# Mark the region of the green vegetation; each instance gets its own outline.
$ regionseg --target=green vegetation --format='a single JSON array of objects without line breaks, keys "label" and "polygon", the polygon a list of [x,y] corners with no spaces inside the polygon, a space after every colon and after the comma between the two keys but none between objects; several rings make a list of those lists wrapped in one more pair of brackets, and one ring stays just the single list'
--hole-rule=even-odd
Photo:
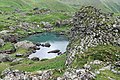
[{"label": "green vegetation", "polygon": [[0,51],[9,50],[14,50],[15,49],[12,43],[8,42],[4,45],[5,46],[0,47]]},{"label": "green vegetation", "polygon": [[68,5],[66,5],[62,3],[58,0],[18,0],[20,1],[12,0],[0,0],[0,10],[7,11],[11,11],[17,9],[27,10],[31,9],[35,7],[44,8],[48,8],[46,9],[50,8],[49,9],[57,11],[58,10],[70,11],[74,11],[74,8]]},{"label": "green vegetation", "polygon": [[[27,59],[23,60],[19,62],[14,63],[10,64],[12,63],[0,63],[0,72],[1,72],[5,69],[9,67],[11,67],[13,69],[18,69],[19,70],[32,72],[40,70],[56,69],[64,69],[65,67],[64,62],[65,64],[66,56],[65,54],[62,55],[55,58],[43,61],[39,61],[35,62],[31,60]],[[10,66],[11,65],[13,66]]]},{"label": "green vegetation", "polygon": [[[81,6],[92,5],[99,9],[102,9],[102,11],[109,12],[115,12],[115,16],[116,16],[120,15],[120,0],[74,0],[0,0],[0,31],[5,30],[9,30],[8,26],[12,26],[16,28],[17,28],[13,33],[17,34],[16,33],[20,36],[24,37],[30,34],[37,32],[44,32],[42,25],[39,23],[43,21],[45,22],[48,22],[54,25],[56,21],[61,20],[63,20],[71,18],[74,12],[80,8]],[[66,67],[65,65],[66,55],[64,54],[60,56],[52,59],[43,59],[40,61],[38,61],[36,62],[29,59],[24,58],[23,60],[14,62],[4,62],[0,63],[0,73],[7,68],[17,69],[20,70],[24,71],[33,72],[41,70],[55,69],[53,72],[53,77],[57,77],[63,75],[64,72]],[[82,54],[80,55],[76,54],[75,57],[75,59],[71,65],[71,67],[76,68],[82,68],[84,64],[89,63],[92,61],[96,60],[100,60],[104,62],[102,63],[109,62],[114,65],[115,62],[120,60],[120,47],[109,45],[98,45],[98,46],[90,48]],[[108,70],[103,70],[98,76],[97,74],[96,80],[109,80],[109,78],[113,78],[114,79],[119,80],[119,75],[115,74]],[[25,30],[15,26],[18,25],[23,22],[32,23],[34,24],[35,23],[41,27],[39,28],[32,28]],[[65,25],[60,27],[55,26],[53,27],[54,29],[50,31],[57,32],[66,31],[70,29],[72,27],[69,25]],[[15,50],[15,48],[12,43],[8,42],[2,47],[0,47],[0,51],[9,50]],[[28,50],[22,48],[18,48],[15,53],[14,53],[9,56],[15,57],[15,56],[17,53],[24,54],[28,53]],[[33,10],[34,8],[45,9],[50,9],[50,12],[37,14],[35,14],[41,10]],[[70,42],[73,44],[69,44],[69,47],[71,47],[75,46],[80,43],[80,39],[76,39],[76,40]],[[105,65],[103,64],[99,64],[101,65],[91,65],[93,71],[101,68]],[[110,22],[106,22],[108,25],[113,23],[112,20]],[[101,22],[104,19],[99,19],[97,23]],[[88,23],[87,21],[86,21],[85,22],[86,27]],[[92,15],[92,17],[97,17],[93,15]],[[88,11],[91,12],[92,12],[92,10]],[[88,16],[91,15],[90,13]],[[78,54],[80,51],[79,49]],[[58,70],[61,69],[61,71]]]},{"label": "green vegetation", "polygon": [[65,13],[49,13],[51,14],[46,14],[38,15],[34,15],[30,16],[32,15],[27,16],[25,20],[29,22],[42,22],[40,21],[51,22],[52,23],[56,21],[57,20],[62,20],[70,18],[70,16],[68,15],[63,14]]},{"label": "green vegetation", "polygon": [[106,71],[100,71],[102,72],[98,75],[97,76],[95,80],[108,80],[112,79],[119,80],[120,78],[119,74],[115,74],[112,72],[108,70],[104,70]]},{"label": "green vegetation", "polygon": [[87,0],[18,0],[20,1],[12,0],[0,0],[0,10],[7,11],[12,11],[16,9],[28,10],[36,7],[40,8],[44,8],[49,9],[56,11],[70,11],[68,12],[74,11],[82,6],[91,5],[93,5],[98,8],[103,10],[104,11],[110,12],[108,11],[115,12],[120,12],[120,7],[119,9],[120,5],[119,6],[120,2],[119,0],[91,0],[93,1]]},{"label": "green vegetation", "polygon": [[104,46],[102,45],[98,45],[100,46],[89,48],[86,52],[85,50],[84,54],[78,55],[76,55],[76,59],[74,61],[72,65],[72,67],[76,68],[81,67],[83,67],[83,65],[90,62],[95,60],[99,60],[105,62],[111,62],[113,64],[117,61],[119,61],[120,59],[120,47],[109,45]]}]

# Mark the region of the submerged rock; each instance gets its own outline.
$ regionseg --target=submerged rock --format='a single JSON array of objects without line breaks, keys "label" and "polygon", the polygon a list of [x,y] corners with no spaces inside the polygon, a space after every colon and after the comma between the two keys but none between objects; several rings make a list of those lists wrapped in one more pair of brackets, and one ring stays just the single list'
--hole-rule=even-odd
[{"label": "submerged rock", "polygon": [[47,52],[49,53],[57,53],[61,51],[59,50],[53,50],[51,51]]},{"label": "submerged rock", "polygon": [[50,43],[45,43],[44,47],[45,46],[46,47],[50,47],[51,46]]}]

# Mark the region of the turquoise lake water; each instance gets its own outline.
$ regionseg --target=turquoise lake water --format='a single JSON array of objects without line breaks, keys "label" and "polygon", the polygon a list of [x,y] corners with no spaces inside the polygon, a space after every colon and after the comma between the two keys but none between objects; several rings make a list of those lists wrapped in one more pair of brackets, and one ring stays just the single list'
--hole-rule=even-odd
[{"label": "turquoise lake water", "polygon": [[39,46],[40,48],[40,50],[37,50],[36,53],[31,54],[29,57],[30,58],[35,57],[39,57],[41,59],[47,59],[45,58],[49,59],[54,58],[59,55],[56,53],[47,53],[50,51],[58,49],[59,50],[63,53],[66,51],[67,46],[69,43],[68,38],[63,35],[60,35],[56,33],[50,33],[46,32],[48,33],[43,33],[37,34],[24,38],[24,40],[28,40],[34,42],[34,43],[38,43],[38,42],[43,44],[46,43],[50,43],[51,46],[49,47],[45,47]]}]

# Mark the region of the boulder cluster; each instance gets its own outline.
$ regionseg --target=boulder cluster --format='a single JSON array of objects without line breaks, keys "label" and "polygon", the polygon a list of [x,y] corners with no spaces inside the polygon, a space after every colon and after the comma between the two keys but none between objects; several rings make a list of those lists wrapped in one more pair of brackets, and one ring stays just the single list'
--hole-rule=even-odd
[{"label": "boulder cluster", "polygon": [[53,74],[51,70],[41,71],[35,72],[37,73],[33,73],[22,71],[16,70],[6,69],[6,70],[2,72],[2,76],[6,76],[2,79],[0,79],[1,80],[47,80],[51,78],[49,77]]},{"label": "boulder cluster", "polygon": [[68,52],[66,53],[69,53],[67,57],[68,57],[66,63],[68,65],[70,65],[74,59],[75,55],[75,54],[80,53],[82,53],[90,47],[94,47],[98,45],[106,45],[110,44],[116,46],[120,46],[120,19],[119,17],[115,17],[114,18],[113,13],[104,13],[100,11],[101,10],[95,8],[91,6],[86,6],[88,7],[83,7],[77,12],[75,14],[73,18],[73,26],[70,32],[69,31],[70,35],[71,43],[70,43],[68,48],[67,49]]}]

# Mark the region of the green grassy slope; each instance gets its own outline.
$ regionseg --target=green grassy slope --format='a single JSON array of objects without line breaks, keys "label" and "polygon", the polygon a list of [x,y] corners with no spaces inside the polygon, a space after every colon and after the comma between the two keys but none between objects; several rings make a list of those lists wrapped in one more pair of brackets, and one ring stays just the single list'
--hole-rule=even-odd
[{"label": "green grassy slope", "polygon": [[11,11],[11,10],[15,10],[16,8],[23,9],[31,9],[35,7],[44,8],[48,8],[52,10],[59,10],[70,11],[74,11],[74,8],[72,6],[64,4],[65,3],[62,3],[58,0],[0,0],[0,10]]},{"label": "green grassy slope", "polygon": [[16,8],[23,9],[31,9],[35,7],[44,8],[48,8],[52,10],[59,10],[70,11],[74,11],[75,8],[80,8],[81,6],[92,5],[98,8],[104,10],[102,11],[113,12],[120,12],[120,0],[0,0],[0,10],[11,11],[11,10],[15,10]]},{"label": "green grassy slope", "polygon": [[87,5],[91,5],[96,6],[94,7],[104,10],[102,11],[113,12],[120,12],[120,0],[59,0],[62,2],[68,4],[72,6],[79,7]]}]

